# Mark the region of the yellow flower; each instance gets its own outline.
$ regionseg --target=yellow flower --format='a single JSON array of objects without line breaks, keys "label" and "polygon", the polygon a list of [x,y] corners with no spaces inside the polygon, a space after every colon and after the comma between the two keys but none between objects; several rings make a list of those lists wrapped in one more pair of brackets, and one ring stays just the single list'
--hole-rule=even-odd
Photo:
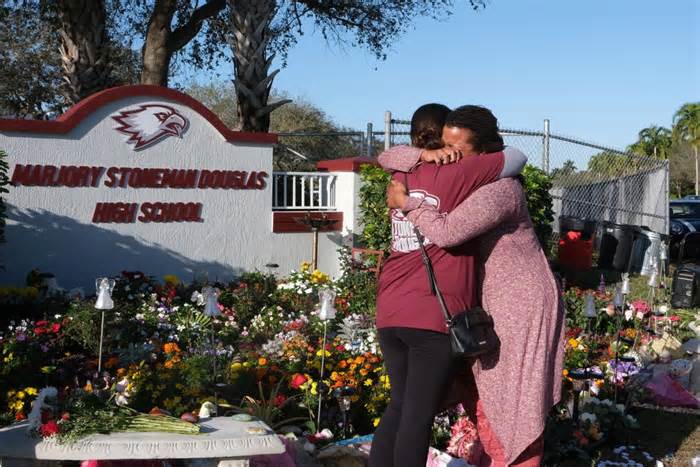
[{"label": "yellow flower", "polygon": [[332,354],[327,350],[320,349],[316,352],[316,356],[317,356],[321,357],[323,352],[325,355],[325,357],[328,357]]},{"label": "yellow flower", "polygon": [[310,269],[311,265],[309,262],[304,261],[301,265],[301,272],[306,272]]},{"label": "yellow flower", "polygon": [[24,399],[26,395],[24,391],[19,391],[16,395],[17,398],[21,400],[22,399]]},{"label": "yellow flower", "polygon": [[373,380],[371,378],[367,378],[364,382],[364,385],[367,386],[371,386],[373,384]]},{"label": "yellow flower", "polygon": [[243,367],[245,368],[249,368],[251,366],[250,362],[247,362],[247,361],[243,363]]},{"label": "yellow flower", "polygon": [[568,342],[569,346],[574,349],[577,349],[579,344],[578,340],[573,338],[570,338]]},{"label": "yellow flower", "polygon": [[317,382],[313,382],[312,384],[311,382],[311,387],[310,391],[312,395],[317,395]]},{"label": "yellow flower", "polygon": [[34,396],[38,395],[38,390],[35,388],[31,387],[27,387],[26,389],[25,387],[25,392],[30,396]]},{"label": "yellow flower", "polygon": [[242,367],[242,364],[239,362],[235,362],[231,364],[231,370],[235,372],[240,371]]},{"label": "yellow flower", "polygon": [[566,369],[565,369],[562,371],[562,375],[566,377],[567,375],[568,377],[569,371]]},{"label": "yellow flower", "polygon": [[373,423],[372,421],[374,427],[377,427],[379,425],[380,419],[381,418],[377,417],[373,419]]},{"label": "yellow flower", "polygon": [[176,286],[180,283],[180,282],[179,278],[175,275],[170,274],[172,275],[165,275],[164,278],[164,282],[169,285]]}]

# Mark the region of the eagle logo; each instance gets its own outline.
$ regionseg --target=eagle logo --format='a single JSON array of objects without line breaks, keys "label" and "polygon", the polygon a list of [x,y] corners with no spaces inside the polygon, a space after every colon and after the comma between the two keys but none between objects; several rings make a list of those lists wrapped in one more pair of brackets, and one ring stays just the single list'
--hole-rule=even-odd
[{"label": "eagle logo", "polygon": [[145,104],[132,109],[124,110],[110,117],[120,125],[114,129],[130,137],[125,142],[134,145],[133,150],[138,151],[154,145],[164,139],[170,136],[182,137],[189,127],[189,121],[173,107],[161,104]]}]

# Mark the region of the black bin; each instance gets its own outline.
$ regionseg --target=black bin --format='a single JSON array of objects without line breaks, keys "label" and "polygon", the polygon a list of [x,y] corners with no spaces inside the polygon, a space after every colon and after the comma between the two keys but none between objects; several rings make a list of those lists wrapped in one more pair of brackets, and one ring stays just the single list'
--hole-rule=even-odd
[{"label": "black bin", "polygon": [[599,231],[602,235],[600,236],[599,253],[599,267],[607,269],[613,269],[619,271],[626,271],[628,267],[635,235],[638,230],[636,226],[609,223],[602,225]]}]

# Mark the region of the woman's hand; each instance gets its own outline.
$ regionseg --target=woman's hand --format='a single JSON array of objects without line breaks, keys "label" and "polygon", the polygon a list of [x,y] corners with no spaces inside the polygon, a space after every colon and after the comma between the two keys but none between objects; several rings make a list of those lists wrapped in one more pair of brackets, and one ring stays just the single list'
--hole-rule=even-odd
[{"label": "woman's hand", "polygon": [[445,147],[433,150],[426,149],[421,152],[420,160],[424,162],[433,162],[439,165],[453,163],[459,161],[463,156],[462,152],[458,149],[450,147]]},{"label": "woman's hand", "polygon": [[408,197],[406,186],[401,182],[392,179],[387,189],[387,204],[389,208],[403,209],[404,206]]}]

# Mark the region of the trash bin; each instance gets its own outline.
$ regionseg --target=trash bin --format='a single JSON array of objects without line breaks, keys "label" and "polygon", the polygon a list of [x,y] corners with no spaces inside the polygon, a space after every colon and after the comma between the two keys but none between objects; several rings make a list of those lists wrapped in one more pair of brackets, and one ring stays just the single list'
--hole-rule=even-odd
[{"label": "trash bin", "polygon": [[626,271],[628,267],[635,233],[639,229],[635,226],[610,223],[602,228],[602,235],[600,242],[599,267],[606,269],[613,269],[619,271]]},{"label": "trash bin", "polygon": [[559,231],[558,258],[560,266],[565,269],[576,270],[583,270],[590,269],[592,262],[593,240],[593,235],[595,231],[595,222],[569,216],[560,216],[559,221],[560,226]]},{"label": "trash bin", "polygon": [[629,272],[634,273],[638,273],[645,276],[650,276],[661,263],[660,252],[663,239],[661,234],[651,231],[647,227],[643,227],[635,233],[629,264]]}]

